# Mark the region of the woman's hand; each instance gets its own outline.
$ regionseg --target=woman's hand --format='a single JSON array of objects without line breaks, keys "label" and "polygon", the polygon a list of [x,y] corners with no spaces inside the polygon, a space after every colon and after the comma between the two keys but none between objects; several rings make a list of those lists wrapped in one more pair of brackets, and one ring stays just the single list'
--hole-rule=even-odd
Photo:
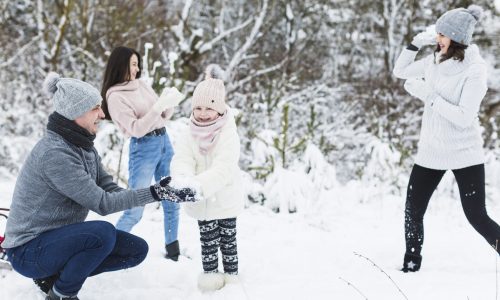
[{"label": "woman's hand", "polygon": [[177,106],[185,97],[184,95],[177,90],[177,88],[173,87],[171,88],[165,88],[159,98],[159,100],[164,101],[168,104],[167,108],[169,108]]},{"label": "woman's hand", "polygon": [[436,44],[436,34],[432,32],[433,31],[428,29],[428,30],[421,32],[414,37],[411,43],[412,44],[418,48],[420,48],[424,46]]},{"label": "woman's hand", "polygon": [[185,96],[181,93],[174,87],[172,88],[165,88],[160,96],[158,100],[154,105],[153,108],[156,112],[160,113],[164,111],[169,108],[173,108],[179,104],[181,100],[185,98]]}]

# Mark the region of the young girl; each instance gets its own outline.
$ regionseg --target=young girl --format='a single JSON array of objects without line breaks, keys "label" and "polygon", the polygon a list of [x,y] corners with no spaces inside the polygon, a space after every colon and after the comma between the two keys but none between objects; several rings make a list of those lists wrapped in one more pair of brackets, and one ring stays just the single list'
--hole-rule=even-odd
[{"label": "young girl", "polygon": [[[217,65],[211,65],[207,67],[205,80],[199,83],[194,91],[192,99],[192,111],[189,127],[175,144],[175,154],[172,161],[172,174],[174,182],[177,178],[183,178],[198,188],[202,198],[196,203],[184,206],[187,214],[198,220],[202,254],[203,271],[198,280],[198,286],[200,290],[205,291],[221,289],[225,283],[236,281],[238,272],[238,262],[236,236],[236,217],[243,209],[244,201],[238,164],[240,151],[240,142],[233,114],[230,109],[225,103],[225,87],[221,76],[222,71]],[[218,253],[219,247],[221,251],[224,274],[218,273]]]},{"label": "young girl", "polygon": [[[487,215],[485,204],[485,184],[483,144],[479,122],[477,117],[481,101],[487,92],[487,67],[476,45],[471,43],[474,27],[482,12],[481,7],[470,5],[468,9],[460,8],[448,11],[436,21],[437,47],[434,54],[414,62],[419,48],[426,44],[425,34],[418,34],[409,46],[399,55],[394,70],[395,76],[408,80],[405,84],[405,90],[425,103],[418,151],[408,185],[405,215],[405,229],[406,249],[403,268],[404,272],[414,272],[420,269],[422,257],[421,252],[423,241],[423,217],[432,194],[446,171],[451,169],[458,183],[462,205],[466,216],[471,225],[499,252],[500,227]],[[450,246],[461,247],[451,241]]]},{"label": "young girl", "polygon": [[[117,47],[112,52],[109,58],[104,76],[102,91],[103,103],[102,108],[108,120],[113,120],[126,137],[130,137],[129,154],[129,188],[134,189],[144,188],[150,186],[153,175],[157,182],[164,176],[168,176],[170,172],[170,163],[173,153],[172,147],[164,126],[173,114],[173,109],[183,97],[175,88],[165,90],[159,98],[152,88],[139,78],[141,74],[141,64],[139,52],[126,47]],[[164,216],[164,226],[166,258],[177,261],[179,254],[179,244],[177,239],[179,216],[179,204],[167,201],[162,201]],[[128,232],[139,222],[142,217],[144,206],[127,209],[116,224],[117,229]]]}]

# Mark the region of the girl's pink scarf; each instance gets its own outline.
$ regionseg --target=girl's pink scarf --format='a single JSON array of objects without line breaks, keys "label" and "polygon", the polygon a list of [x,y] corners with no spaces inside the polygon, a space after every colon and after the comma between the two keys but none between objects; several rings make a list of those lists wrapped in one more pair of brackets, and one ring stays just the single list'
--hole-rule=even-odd
[{"label": "girl's pink scarf", "polygon": [[202,122],[196,121],[192,113],[190,119],[191,120],[190,125],[191,133],[194,139],[199,142],[199,150],[201,154],[205,155],[211,151],[216,144],[218,139],[219,134],[223,126],[227,123],[228,117],[228,112],[226,111],[223,115],[219,117],[215,120],[210,122]]}]

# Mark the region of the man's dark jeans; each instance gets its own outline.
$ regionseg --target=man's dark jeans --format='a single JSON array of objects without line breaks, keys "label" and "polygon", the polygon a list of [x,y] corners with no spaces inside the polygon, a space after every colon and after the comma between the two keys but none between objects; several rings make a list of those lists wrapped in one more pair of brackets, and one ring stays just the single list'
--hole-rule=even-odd
[{"label": "man's dark jeans", "polygon": [[65,226],[43,233],[36,238],[23,245],[7,250],[8,257],[14,269],[21,274],[30,278],[43,278],[59,273],[59,277],[55,284],[55,289],[62,294],[70,296],[76,295],[81,288],[87,277],[96,275],[100,273],[124,269],[136,266],[144,260],[148,251],[148,245],[143,239],[126,232],[118,230],[110,223],[102,221],[90,221]]}]

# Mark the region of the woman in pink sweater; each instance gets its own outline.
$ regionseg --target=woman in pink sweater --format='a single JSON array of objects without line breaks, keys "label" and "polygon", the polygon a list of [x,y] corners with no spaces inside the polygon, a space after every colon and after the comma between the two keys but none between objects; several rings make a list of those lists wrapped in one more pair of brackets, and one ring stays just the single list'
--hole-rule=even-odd
[{"label": "woman in pink sweater", "polygon": [[[133,49],[125,47],[117,47],[112,52],[109,58],[105,72],[101,94],[103,98],[102,107],[107,119],[112,121],[118,126],[125,136],[130,137],[129,154],[129,188],[137,189],[149,186],[154,175],[155,181],[159,181],[161,177],[170,175],[170,162],[173,155],[173,150],[164,126],[173,114],[173,108],[182,100],[183,95],[174,88],[166,88],[159,98],[152,88],[146,83],[139,79],[141,72],[140,54]],[[179,215],[179,204],[167,201],[162,201],[164,216],[164,223],[166,258],[177,261],[179,254],[179,244],[177,239]],[[125,211],[116,224],[117,229],[129,232],[142,218],[144,207],[136,207]]]}]

